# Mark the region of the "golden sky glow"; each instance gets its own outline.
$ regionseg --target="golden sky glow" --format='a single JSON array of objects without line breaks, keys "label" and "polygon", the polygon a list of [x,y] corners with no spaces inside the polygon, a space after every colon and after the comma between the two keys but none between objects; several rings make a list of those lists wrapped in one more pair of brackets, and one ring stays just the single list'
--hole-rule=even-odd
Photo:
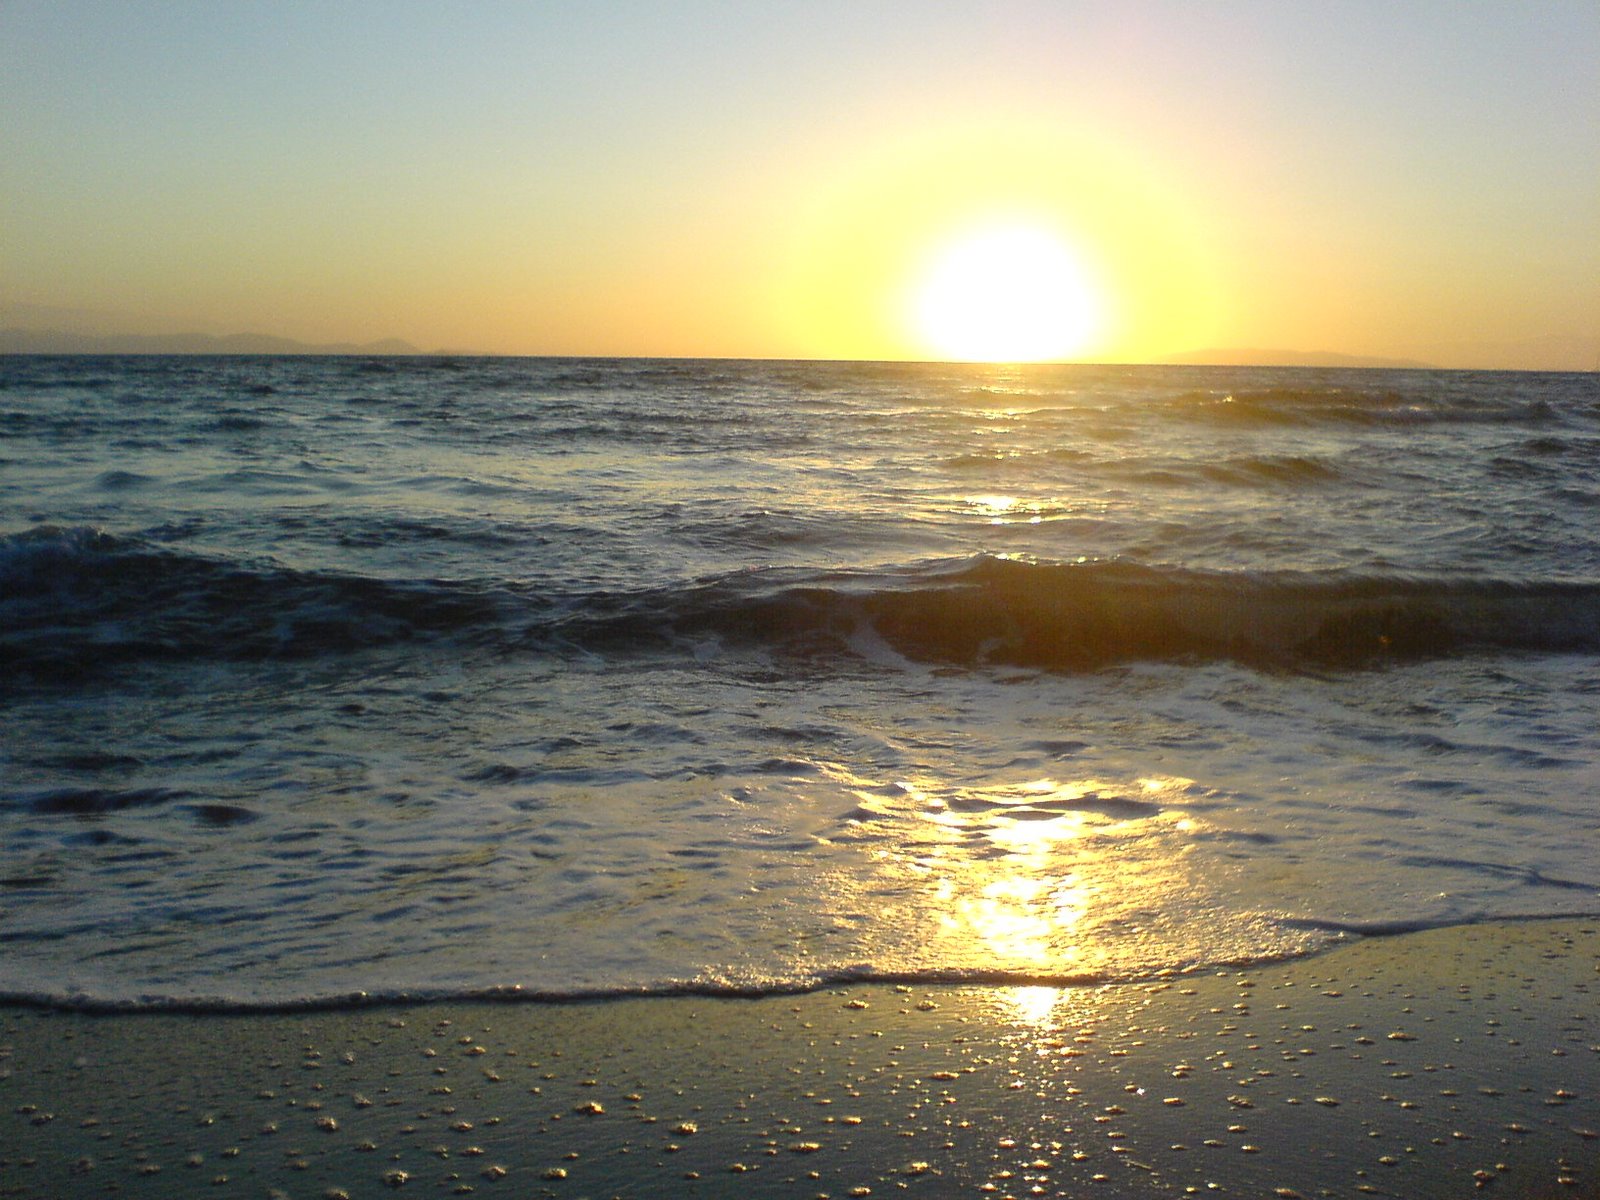
[{"label": "golden sky glow", "polygon": [[[930,119],[927,127],[886,136],[861,153],[838,163],[831,177],[811,191],[786,224],[789,269],[775,273],[772,309],[782,315],[787,333],[820,357],[832,346],[841,357],[938,358],[1001,360],[1054,358],[1141,361],[1173,346],[1205,345],[1217,328],[1223,301],[1194,215],[1171,180],[1106,139],[1015,114],[982,122],[953,113]],[[975,328],[965,338],[929,327],[951,322],[964,292]],[[1056,309],[1027,316],[1005,309],[1030,300]],[[994,291],[985,309],[979,290]]]},{"label": "golden sky glow", "polygon": [[[260,331],[320,342],[383,339],[503,353],[875,358],[1044,356],[1139,362],[1219,346],[1417,358],[1442,365],[1595,366],[1600,349],[1600,13],[1585,0],[1454,5],[1090,2],[719,4],[348,4],[202,5],[20,0],[0,7],[0,68],[7,80],[7,120],[0,124],[0,326],[98,331]],[[1001,226],[1041,239],[1036,263],[1059,259],[1054,282],[1009,265]],[[1028,288],[1038,309],[1011,309]]]}]

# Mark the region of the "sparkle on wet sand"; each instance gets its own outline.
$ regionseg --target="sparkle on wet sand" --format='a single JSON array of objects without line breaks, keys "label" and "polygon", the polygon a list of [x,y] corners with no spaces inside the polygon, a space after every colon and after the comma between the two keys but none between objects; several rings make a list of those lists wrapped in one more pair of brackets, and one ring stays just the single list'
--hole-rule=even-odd
[{"label": "sparkle on wet sand", "polygon": [[1005,989],[860,988],[762,1000],[650,999],[567,1005],[500,1004],[245,1015],[89,1015],[14,1009],[0,1011],[0,1196],[232,1194],[330,1197],[387,1194],[521,1196],[1149,1196],[1600,1196],[1600,925],[1562,921],[1469,927],[1363,942],[1295,964],[1059,992],[1049,1007]]}]

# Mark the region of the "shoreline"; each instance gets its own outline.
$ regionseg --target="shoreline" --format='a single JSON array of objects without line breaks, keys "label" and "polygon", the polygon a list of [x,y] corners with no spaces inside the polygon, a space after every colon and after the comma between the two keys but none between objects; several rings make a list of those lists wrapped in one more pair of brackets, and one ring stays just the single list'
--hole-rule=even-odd
[{"label": "shoreline", "polygon": [[281,1000],[244,1001],[215,995],[178,1000],[147,994],[132,1002],[81,993],[62,996],[0,990],[0,1016],[11,1010],[99,1017],[169,1016],[239,1018],[414,1010],[422,1008],[528,1006],[552,1008],[609,1004],[627,1001],[775,1001],[855,989],[997,992],[1023,988],[1076,992],[1111,989],[1136,989],[1215,975],[1252,973],[1311,962],[1357,943],[1444,933],[1450,929],[1564,923],[1600,923],[1600,915],[1533,914],[1504,916],[1444,926],[1400,922],[1327,926],[1339,939],[1314,948],[1245,962],[1223,961],[1126,977],[1040,973],[1028,976],[1009,969],[953,969],[948,972],[843,972],[837,977],[790,984],[678,983],[546,992],[516,984],[473,992],[375,993],[356,991]]},{"label": "shoreline", "polygon": [[226,1195],[312,1197],[467,1194],[495,1196],[1241,1196],[1600,1196],[1600,920],[1558,919],[1469,925],[1357,941],[1305,959],[1141,983],[1056,987],[860,984],[762,998],[685,996],[546,1002],[478,1001],[219,1014],[160,1011],[118,1015],[0,1006],[0,1197]]}]

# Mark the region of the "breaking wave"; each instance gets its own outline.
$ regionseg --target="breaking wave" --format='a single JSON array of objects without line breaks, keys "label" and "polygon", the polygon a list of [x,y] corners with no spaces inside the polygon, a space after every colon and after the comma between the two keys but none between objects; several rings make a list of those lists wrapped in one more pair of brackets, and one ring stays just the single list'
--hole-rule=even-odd
[{"label": "breaking wave", "polygon": [[1353,667],[1472,651],[1591,652],[1600,648],[1600,582],[1294,572],[1208,571],[1113,561],[1054,563],[979,555],[870,570],[752,569],[665,587],[558,594],[510,581],[379,578],[224,561],[88,529],[41,528],[0,540],[0,644],[14,669],[37,678],[75,678],[126,660],[298,658],[430,641],[535,653],[572,649],[612,654],[752,647],[811,655],[892,652],[916,661],[1076,671],[1136,660],[1229,659],[1261,665]]}]

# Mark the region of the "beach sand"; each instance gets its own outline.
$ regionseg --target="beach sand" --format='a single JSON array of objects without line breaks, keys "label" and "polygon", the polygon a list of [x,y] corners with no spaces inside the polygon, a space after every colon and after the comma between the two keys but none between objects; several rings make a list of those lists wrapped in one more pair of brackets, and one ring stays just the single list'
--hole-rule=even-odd
[{"label": "beach sand", "polygon": [[714,1196],[845,1197],[1229,1195],[1233,1196],[1600,1197],[1600,921],[1500,923],[1356,941],[1310,960],[1123,985],[1074,989],[863,986],[756,1000],[680,997],[565,1004],[453,1004],[251,1015],[96,1015],[13,1008],[0,1009],[0,1195],[29,1197],[238,1195],[306,1197],[468,1194],[496,1197]]}]

